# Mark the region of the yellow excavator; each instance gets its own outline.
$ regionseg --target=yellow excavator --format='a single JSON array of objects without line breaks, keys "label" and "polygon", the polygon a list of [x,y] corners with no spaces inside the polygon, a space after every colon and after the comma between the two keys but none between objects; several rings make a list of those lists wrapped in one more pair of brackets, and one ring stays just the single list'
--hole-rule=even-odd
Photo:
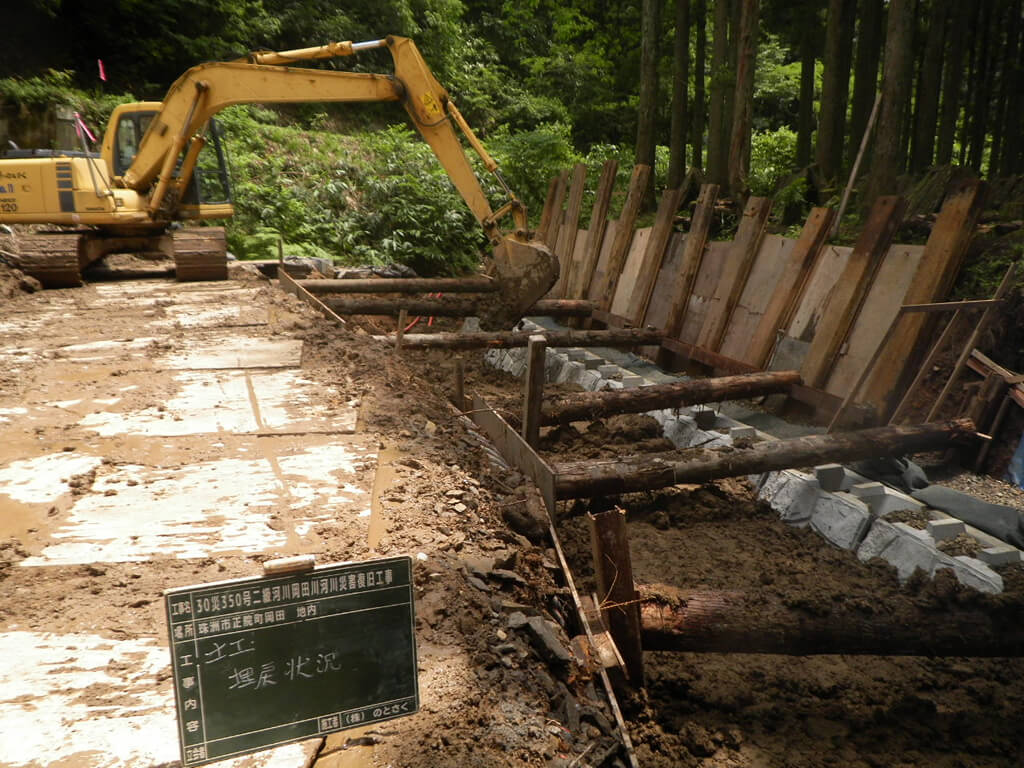
[{"label": "yellow excavator", "polygon": [[[528,232],[526,209],[501,178],[497,165],[474,134],[443,87],[436,80],[411,39],[393,36],[365,42],[341,42],[284,52],[256,52],[236,61],[206,63],[189,69],[170,88],[163,101],[119,105],[112,114],[99,154],[83,151],[12,150],[0,160],[0,223],[49,225],[72,228],[17,236],[16,266],[49,287],[81,286],[83,270],[109,253],[157,253],[174,258],[178,280],[226,279],[226,249],[223,228],[171,226],[176,222],[222,219],[233,215],[227,166],[213,115],[228,106],[243,103],[362,102],[400,101],[495,247],[487,271],[499,282],[504,314],[513,315],[545,294],[558,277],[557,259]],[[297,67],[297,63],[342,56],[387,47],[394,61],[393,75],[369,74]],[[481,187],[460,140],[460,132],[504,190],[508,199],[494,211]],[[201,152],[209,144],[216,158],[216,171],[197,167]],[[500,223],[510,216],[512,229],[503,231]]]}]

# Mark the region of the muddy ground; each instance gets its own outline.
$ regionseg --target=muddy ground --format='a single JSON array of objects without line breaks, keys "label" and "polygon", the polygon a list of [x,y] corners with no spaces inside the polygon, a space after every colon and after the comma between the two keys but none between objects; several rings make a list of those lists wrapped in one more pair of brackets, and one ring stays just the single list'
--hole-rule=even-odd
[{"label": "muddy ground", "polygon": [[[379,521],[371,543],[340,526],[325,525],[316,533],[319,562],[423,552],[427,562],[417,570],[417,627],[424,706],[417,716],[388,722],[350,743],[345,735],[329,739],[316,764],[322,768],[346,765],[404,766],[618,766],[626,764],[591,672],[557,651],[569,638],[551,625],[557,644],[546,644],[521,621],[530,616],[563,623],[572,613],[549,546],[520,503],[522,477],[492,461],[477,435],[447,403],[453,360],[441,353],[397,357],[374,343],[357,322],[338,329],[265,282],[252,281],[252,304],[269,312],[274,333],[304,339],[303,371],[337,388],[340,399],[360,402],[358,429],[378,441]],[[1024,766],[1022,661],[999,659],[790,656],[648,653],[648,691],[624,698],[640,766]],[[596,509],[619,503],[628,511],[636,580],[694,587],[764,590],[792,598],[813,612],[839,601],[858,605],[897,600],[943,612],[982,599],[945,580],[899,584],[892,569],[881,563],[861,563],[807,531],[786,527],[739,480],[596,501]],[[0,543],[0,627],[16,624],[55,632],[88,625],[112,637],[165,635],[159,597],[162,588],[250,574],[268,554],[94,567],[22,569],[11,566],[37,549],[46,526]],[[550,457],[594,457],[668,448],[648,418],[620,417],[585,428],[550,431],[541,447]],[[581,505],[561,505],[558,530],[583,588],[590,582],[589,547]],[[467,388],[510,400],[521,384],[466,352]],[[58,331],[68,339],[121,338],[132,333],[91,315],[89,324]],[[1002,610],[1020,608],[1024,573],[1019,567],[1003,571],[1008,593],[989,599]],[[0,311],[25,311],[52,294],[10,292]],[[15,395],[27,382],[0,376],[0,394]]]}]

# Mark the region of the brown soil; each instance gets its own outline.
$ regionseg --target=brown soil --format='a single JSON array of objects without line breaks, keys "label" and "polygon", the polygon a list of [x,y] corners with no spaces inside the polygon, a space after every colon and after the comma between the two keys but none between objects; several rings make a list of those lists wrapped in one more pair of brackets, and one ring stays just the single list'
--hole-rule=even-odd
[{"label": "brown soil", "polygon": [[[337,387],[340,399],[360,399],[359,431],[374,435],[393,474],[382,496],[386,525],[376,555],[424,552],[427,564],[417,569],[417,633],[425,706],[419,715],[386,723],[369,734],[373,753],[354,763],[422,768],[445,766],[623,766],[595,680],[584,668],[556,660],[516,624],[515,611],[569,624],[573,611],[546,544],[535,545],[504,524],[520,507],[522,477],[488,458],[477,435],[447,403],[454,361],[441,353],[395,356],[354,323],[338,329],[274,288],[253,288],[252,304],[269,308],[275,333],[303,337],[305,373]],[[641,767],[681,766],[1020,766],[1024,761],[1024,732],[1020,727],[1024,663],[1017,659],[911,658],[647,653],[648,692],[624,700]],[[861,563],[808,530],[788,527],[753,497],[745,482],[733,480],[594,501],[593,509],[620,503],[627,511],[637,581],[777,595],[811,613],[839,603],[867,611],[881,603],[949,612],[964,604],[1024,616],[1024,568],[1003,569],[1007,593],[985,598],[942,575],[934,582],[914,578],[903,588],[883,562]],[[43,569],[6,568],[38,545],[28,537],[0,544],[0,628],[12,624],[58,632],[89,625],[115,637],[164,635],[159,595],[162,588],[252,574],[262,556]],[[587,458],[669,449],[654,421],[640,415],[546,430],[541,445],[549,459]],[[560,506],[559,534],[582,589],[592,589],[588,533],[580,504]],[[467,389],[513,404],[522,382],[486,367],[478,354],[465,353]],[[371,557],[368,543],[342,527],[325,525],[320,532],[320,562]],[[93,310],[82,325],[55,331],[77,341],[131,335],[130,329],[107,326],[103,311]],[[339,766],[348,734],[329,739],[318,768]],[[0,302],[0,316],[12,306],[26,312],[58,291]],[[0,378],[0,394],[11,397],[27,382]],[[32,376],[45,376],[44,360]]]}]

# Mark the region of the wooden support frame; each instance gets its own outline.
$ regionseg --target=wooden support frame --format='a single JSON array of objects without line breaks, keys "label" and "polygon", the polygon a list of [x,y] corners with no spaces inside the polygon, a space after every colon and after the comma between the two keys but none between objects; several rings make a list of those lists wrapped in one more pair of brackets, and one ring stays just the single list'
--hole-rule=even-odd
[{"label": "wooden support frame", "polygon": [[545,212],[549,214],[547,221],[542,221],[543,228],[538,229],[537,236],[547,244],[549,248],[554,248],[563,219],[563,207],[567,189],[568,170],[563,170],[556,179],[553,193],[551,197],[550,208],[546,205]]},{"label": "wooden support frame", "polygon": [[746,205],[735,237],[724,264],[723,271],[715,290],[714,299],[698,335],[697,344],[712,351],[719,350],[736,306],[739,301],[765,233],[765,228],[772,206],[772,199],[760,197],[751,197]]},{"label": "wooden support frame", "polygon": [[606,619],[611,636],[623,659],[627,676],[633,687],[642,688],[644,684],[644,675],[639,602],[633,578],[625,511],[619,508],[587,516],[591,537],[595,578],[598,588],[598,605]]},{"label": "wooden support frame", "polygon": [[665,190],[662,195],[651,234],[645,249],[631,297],[627,307],[626,316],[638,325],[642,324],[652,296],[657,278],[662,266],[669,241],[672,234],[675,214],[682,200],[685,189]]},{"label": "wooden support frame", "polygon": [[295,296],[331,320],[342,326],[347,325],[346,321],[340,317],[326,306],[282,269],[278,271],[278,283],[280,288],[286,292]]},{"label": "wooden support frame", "polygon": [[612,305],[631,242],[634,235],[634,229],[646,191],[648,181],[652,170],[649,166],[640,164],[634,167],[625,202],[618,224],[609,255],[599,294],[598,305],[601,309],[610,310]]},{"label": "wooden support frame", "polygon": [[536,334],[529,337],[526,375],[524,381],[524,390],[522,428],[522,437],[531,448],[536,449],[539,443],[539,438],[545,377],[546,349],[546,338],[542,335]]},{"label": "wooden support frame", "polygon": [[841,347],[851,330],[877,271],[902,220],[906,205],[905,199],[897,196],[884,196],[877,199],[843,272],[825,304],[822,316],[801,369],[804,380],[810,386],[824,388]]},{"label": "wooden support frame", "polygon": [[673,287],[666,332],[670,338],[677,339],[682,330],[694,284],[702,263],[719,191],[719,186],[715,184],[703,184],[701,188],[696,204],[689,231],[683,246],[682,265]]},{"label": "wooden support frame", "polygon": [[565,297],[573,270],[573,255],[581,212],[586,178],[586,166],[582,162],[574,166],[567,207],[554,252],[560,263],[560,275],[553,292],[556,297]]},{"label": "wooden support frame", "polygon": [[551,468],[521,436],[479,395],[474,395],[472,399],[472,407],[467,415],[484,431],[506,461],[533,481],[540,491],[549,514],[555,515],[555,497],[554,474]]},{"label": "wooden support frame", "polygon": [[584,247],[583,260],[578,274],[567,295],[570,298],[585,298],[595,273],[608,224],[607,218],[619,162],[611,158],[605,162],[598,182],[587,235]]},{"label": "wooden support frame", "polygon": [[835,213],[832,208],[816,207],[811,212],[805,223],[798,240],[785,266],[767,307],[749,344],[746,359],[756,367],[764,367],[768,362],[777,339],[778,330],[788,328],[796,311],[805,289],[823,251]]}]

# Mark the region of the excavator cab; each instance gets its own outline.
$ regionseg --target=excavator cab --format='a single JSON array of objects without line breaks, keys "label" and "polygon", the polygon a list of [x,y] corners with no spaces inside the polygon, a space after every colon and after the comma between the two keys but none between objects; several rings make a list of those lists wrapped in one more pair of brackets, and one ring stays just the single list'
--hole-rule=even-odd
[{"label": "excavator cab", "polygon": [[[181,194],[173,219],[192,220],[230,217],[233,213],[231,184],[226,153],[217,121],[211,117],[194,166],[188,171],[189,179]],[[141,102],[121,105],[114,110],[104,142],[102,155],[113,177],[122,177],[134,161],[145,136],[162,106],[162,102]],[[187,152],[178,158],[173,174],[179,179],[186,164]]]}]

